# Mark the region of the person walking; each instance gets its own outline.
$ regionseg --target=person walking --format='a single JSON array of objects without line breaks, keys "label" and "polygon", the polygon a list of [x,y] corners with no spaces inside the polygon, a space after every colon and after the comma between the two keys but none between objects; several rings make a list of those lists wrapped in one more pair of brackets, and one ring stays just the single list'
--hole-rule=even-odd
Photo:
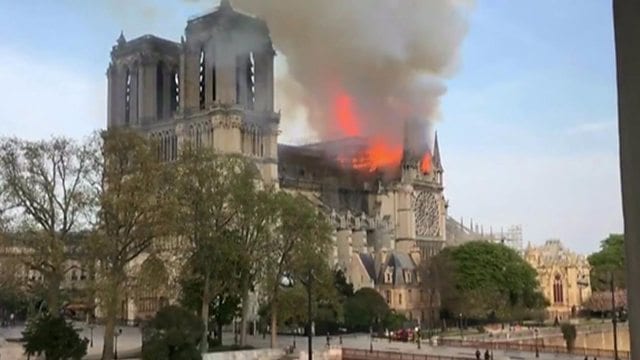
[{"label": "person walking", "polygon": [[475,353],[476,357],[477,360],[481,360],[481,353],[479,349],[477,349]]},{"label": "person walking", "polygon": [[490,360],[491,358],[491,356],[488,349],[485,351],[484,358],[486,360]]}]

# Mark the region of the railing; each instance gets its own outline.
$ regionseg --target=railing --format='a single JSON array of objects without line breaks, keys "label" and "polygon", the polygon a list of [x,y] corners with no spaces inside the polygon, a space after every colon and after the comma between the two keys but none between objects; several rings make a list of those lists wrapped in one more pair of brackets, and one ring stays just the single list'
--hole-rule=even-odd
[{"label": "railing", "polygon": [[342,360],[371,360],[375,359],[394,360],[475,360],[471,357],[443,356],[419,354],[392,352],[378,351],[373,351],[342,348]]},{"label": "railing", "polygon": [[[542,353],[552,353],[556,354],[568,352],[565,346],[558,346],[546,345],[542,343],[537,344],[528,344],[516,342],[508,342],[504,341],[498,342],[476,341],[472,341],[456,339],[440,339],[437,343],[441,346],[461,347],[480,348],[488,348],[496,350],[534,352],[537,350]],[[580,348],[577,347],[573,349],[572,354],[594,357],[614,358],[614,350],[604,349]],[[626,351],[618,351],[618,356],[620,360],[630,359],[630,352]]]}]

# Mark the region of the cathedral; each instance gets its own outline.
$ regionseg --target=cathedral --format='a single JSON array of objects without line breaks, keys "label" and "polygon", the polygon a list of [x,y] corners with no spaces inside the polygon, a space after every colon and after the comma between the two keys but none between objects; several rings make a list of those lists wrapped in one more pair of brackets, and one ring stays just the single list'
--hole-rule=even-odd
[{"label": "cathedral", "polygon": [[[444,196],[443,169],[437,136],[431,147],[414,146],[416,134],[428,135],[417,121],[405,121],[404,153],[401,162],[393,171],[369,171],[343,166],[338,157],[362,152],[367,139],[349,138],[298,146],[278,144],[281,114],[274,109],[274,59],[276,55],[266,22],[235,10],[228,0],[223,0],[215,11],[188,21],[184,36],[176,43],[149,34],[129,41],[121,34],[112,50],[108,72],[108,127],[128,127],[146,134],[158,144],[158,154],[165,161],[175,160],[183,143],[188,140],[199,146],[211,147],[221,154],[240,154],[255,162],[264,183],[274,185],[281,190],[303,195],[329,218],[335,230],[333,255],[329,260],[334,267],[342,269],[355,288],[375,287],[392,308],[419,322],[426,319],[424,308],[428,294],[424,294],[420,286],[419,266],[421,261],[434,255],[444,247],[448,228],[457,229],[458,225],[447,218],[447,202]],[[123,303],[123,316],[128,319],[139,316],[134,302]],[[426,170],[420,164],[427,153],[432,165]]]}]

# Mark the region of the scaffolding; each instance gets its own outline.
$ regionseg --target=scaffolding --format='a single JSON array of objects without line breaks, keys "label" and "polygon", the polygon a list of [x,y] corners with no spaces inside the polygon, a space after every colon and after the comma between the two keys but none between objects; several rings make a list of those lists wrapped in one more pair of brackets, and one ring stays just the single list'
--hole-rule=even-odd
[{"label": "scaffolding", "polygon": [[523,252],[523,244],[522,225],[514,225],[509,227],[508,227],[506,231],[502,230],[500,234],[499,241],[505,245],[521,253]]}]

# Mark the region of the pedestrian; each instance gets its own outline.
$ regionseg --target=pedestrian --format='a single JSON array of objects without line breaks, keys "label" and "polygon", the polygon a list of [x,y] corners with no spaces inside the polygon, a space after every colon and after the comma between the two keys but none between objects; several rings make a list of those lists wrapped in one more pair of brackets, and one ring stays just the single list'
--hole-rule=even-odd
[{"label": "pedestrian", "polygon": [[588,360],[588,356],[585,356],[584,360]]},{"label": "pedestrian", "polygon": [[476,357],[477,360],[480,360],[481,358],[481,353],[479,349],[477,349],[475,353]]},{"label": "pedestrian", "polygon": [[10,322],[11,326],[15,326],[14,313],[11,313],[10,316]]},{"label": "pedestrian", "polygon": [[326,341],[327,341],[326,346],[329,347],[330,347],[330,334],[331,333],[327,332]]},{"label": "pedestrian", "polygon": [[488,348],[485,352],[484,357],[485,360],[490,360],[491,358]]}]

